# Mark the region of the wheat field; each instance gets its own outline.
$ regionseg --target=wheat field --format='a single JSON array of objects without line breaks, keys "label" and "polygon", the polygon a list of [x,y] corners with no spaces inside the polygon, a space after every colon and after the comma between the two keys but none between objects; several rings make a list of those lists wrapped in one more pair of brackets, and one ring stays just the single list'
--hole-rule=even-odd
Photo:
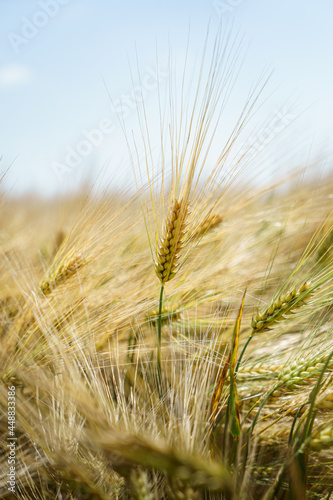
[{"label": "wheat field", "polygon": [[[332,334],[333,274],[332,174],[304,176],[304,165],[295,173],[264,187],[234,181],[243,166],[239,158],[224,174],[230,153],[258,96],[253,93],[229,140],[206,177],[202,168],[215,129],[214,114],[230,76],[219,37],[210,59],[208,81],[199,80],[194,102],[182,98],[180,111],[171,101],[170,121],[164,117],[159,162],[149,153],[141,166],[149,174],[141,185],[136,155],[128,157],[133,166],[137,195],[120,190],[94,194],[88,189],[62,199],[44,200],[36,197],[17,200],[5,192],[1,199],[0,253],[1,375],[1,498],[82,500],[101,499],[329,499],[333,488],[333,339]],[[145,128],[144,107],[139,109],[142,139],[149,152],[149,136]],[[15,436],[15,444],[8,448],[9,436]],[[15,456],[12,470],[8,461]]]}]

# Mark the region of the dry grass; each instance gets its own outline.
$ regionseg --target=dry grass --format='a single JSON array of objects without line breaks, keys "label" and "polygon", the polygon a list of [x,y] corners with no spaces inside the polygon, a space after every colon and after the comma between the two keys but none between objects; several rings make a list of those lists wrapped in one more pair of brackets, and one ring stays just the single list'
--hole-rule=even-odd
[{"label": "dry grass", "polygon": [[[16,400],[17,472],[16,481],[18,498],[146,498],[198,498],[217,495],[233,498],[261,498],[268,492],[288,454],[288,439],[294,418],[295,446],[307,451],[307,496],[316,498],[328,493],[333,484],[333,459],[330,453],[331,435],[332,305],[332,259],[326,251],[325,262],[318,255],[327,208],[326,200],[333,187],[328,177],[318,188],[314,202],[317,207],[317,218],[305,221],[303,197],[311,187],[305,183],[300,187],[287,223],[280,235],[280,245],[273,261],[271,255],[275,240],[276,207],[288,206],[288,193],[261,200],[260,196],[246,209],[247,223],[242,246],[237,241],[238,222],[243,216],[243,207],[226,217],[224,223],[194,249],[184,265],[179,279],[170,281],[162,315],[163,395],[159,396],[155,351],[158,319],[156,279],[143,224],[134,201],[124,203],[126,210],[114,208],[110,197],[100,201],[88,200],[56,254],[47,242],[56,239],[49,226],[41,244],[40,229],[46,210],[38,210],[30,225],[37,238],[23,240],[25,221],[8,237],[3,236],[1,306],[1,395],[3,443],[1,496],[11,498],[6,486],[7,460],[7,387],[15,386]],[[240,350],[252,334],[252,318],[265,302],[268,319],[272,303],[278,312],[295,311],[269,329],[261,328],[245,352],[236,377],[241,428],[238,452],[230,463],[229,446],[230,436],[225,431],[225,414],[230,394],[227,360],[241,291],[248,286],[240,332]],[[80,249],[88,264],[77,268],[66,281],[53,279],[52,294],[40,294],[39,284],[47,276],[55,276],[60,262],[69,262],[74,248]],[[313,430],[302,440],[302,434],[313,396],[313,389],[322,374],[322,380],[315,400]],[[81,218],[90,210],[103,214],[103,219],[85,223],[86,248],[81,243]],[[278,493],[281,498],[291,482],[286,471]],[[20,236],[22,249],[10,257],[10,247]],[[6,208],[13,218],[20,208],[8,201]],[[297,239],[297,246],[291,254],[288,250],[290,238]],[[96,226],[101,227],[100,252],[96,243]],[[290,287],[289,282],[305,280],[306,286]],[[214,424],[212,429],[211,406],[215,390]],[[105,230],[106,207],[110,210],[110,223]],[[50,250],[39,258],[41,245]],[[245,443],[249,446],[245,464]],[[264,274],[265,262],[270,271]],[[48,260],[50,271],[44,269]],[[242,490],[237,486],[243,480]]]}]

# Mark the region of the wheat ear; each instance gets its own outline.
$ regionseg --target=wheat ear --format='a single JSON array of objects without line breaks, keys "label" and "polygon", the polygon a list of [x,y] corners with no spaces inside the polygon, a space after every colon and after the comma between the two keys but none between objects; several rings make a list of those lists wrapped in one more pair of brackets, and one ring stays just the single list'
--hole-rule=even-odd
[{"label": "wheat ear", "polygon": [[178,262],[181,250],[183,246],[183,239],[186,233],[186,220],[188,213],[188,206],[183,206],[184,202],[175,200],[168,215],[164,232],[160,240],[157,255],[157,259],[155,263],[155,271],[162,284],[163,284],[171,280],[177,272]]},{"label": "wheat ear", "polygon": [[312,297],[314,292],[311,291],[312,283],[308,281],[303,284],[300,288],[296,287],[287,293],[280,296],[277,300],[273,300],[269,306],[261,313],[257,313],[256,317],[253,317],[251,323],[252,331],[243,348],[236,366],[236,373],[238,372],[242,358],[251,340],[255,334],[268,330],[277,323],[285,319],[285,315],[290,315],[294,313],[295,309],[299,308],[305,304]]},{"label": "wheat ear", "polygon": [[285,315],[293,314],[294,310],[307,303],[309,299],[313,296],[313,292],[310,292],[311,286],[311,282],[306,282],[299,288],[296,287],[284,295],[281,295],[278,299],[273,301],[262,313],[258,313],[252,320],[251,327],[252,325],[252,335],[259,332],[270,329],[270,327],[276,324],[276,323],[285,319]]},{"label": "wheat ear", "polygon": [[77,254],[77,256],[69,258],[60,263],[57,267],[53,268],[46,278],[41,282],[39,287],[45,296],[50,293],[60,284],[75,274],[79,268],[84,264],[83,260],[81,256]]},{"label": "wheat ear", "polygon": [[[287,387],[290,389],[296,386],[302,386],[308,384],[309,379],[314,378],[323,369],[325,364],[327,360],[330,356],[329,354],[324,354],[321,356],[317,356],[310,359],[306,361],[302,360],[296,361],[281,371],[278,377],[280,381],[281,380],[285,381]],[[331,358],[327,365],[327,369],[330,370],[333,368],[333,361]]]},{"label": "wheat ear", "polygon": [[197,454],[178,449],[161,440],[155,441],[149,439],[143,436],[131,434],[124,431],[108,430],[98,432],[94,431],[87,436],[93,447],[97,446],[106,454],[110,454],[113,460],[119,458],[123,466],[131,466],[135,465],[154,470],[164,472],[168,478],[178,478],[187,483],[193,488],[210,489],[213,491],[224,493],[226,498],[230,498],[231,488],[231,477],[228,468],[219,461],[210,460]]},{"label": "wheat ear", "polygon": [[203,236],[209,231],[214,229],[220,225],[222,223],[223,219],[219,214],[214,214],[204,219],[201,223],[196,230],[193,235],[194,238],[199,238]]}]

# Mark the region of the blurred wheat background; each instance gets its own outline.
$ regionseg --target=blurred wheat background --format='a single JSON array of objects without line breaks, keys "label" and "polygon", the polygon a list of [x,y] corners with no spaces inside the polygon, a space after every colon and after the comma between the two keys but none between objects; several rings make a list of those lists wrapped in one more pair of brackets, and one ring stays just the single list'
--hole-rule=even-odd
[{"label": "blurred wheat background", "polygon": [[[315,186],[306,182],[268,197],[259,192],[245,204],[233,191],[215,208],[209,225],[209,218],[192,235],[195,244],[181,271],[167,283],[161,316],[161,351],[162,391],[160,395],[156,355],[158,319],[158,284],[138,200],[114,195],[90,198],[89,193],[62,201],[60,206],[41,201],[23,212],[21,203],[2,200],[1,219],[13,221],[6,234],[2,234],[1,269],[1,408],[6,409],[7,387],[16,386],[17,450],[17,498],[239,498],[274,498],[273,490],[283,467],[278,499],[293,488],[307,491],[307,498],[326,498],[333,486],[332,454],[329,447],[333,444],[332,339],[332,217],[328,210],[333,191],[332,177],[327,177]],[[6,413],[2,413],[2,498],[12,497],[6,488]],[[230,353],[238,358],[248,338],[252,337],[230,386]],[[238,312],[245,288],[246,292],[239,333],[239,347],[233,340]],[[232,408],[231,387],[237,388],[238,411]],[[311,414],[311,424],[305,434],[305,424]],[[239,432],[232,430],[230,413]],[[304,459],[304,470],[297,462]]]}]

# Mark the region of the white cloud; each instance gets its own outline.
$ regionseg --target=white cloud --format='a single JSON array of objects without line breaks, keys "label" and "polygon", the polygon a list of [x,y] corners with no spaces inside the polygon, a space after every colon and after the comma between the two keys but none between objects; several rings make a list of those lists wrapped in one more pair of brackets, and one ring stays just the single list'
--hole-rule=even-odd
[{"label": "white cloud", "polygon": [[33,73],[31,69],[27,66],[20,64],[16,64],[8,64],[0,66],[0,86],[5,87],[9,87],[13,86],[24,85],[31,82],[33,77]]}]

